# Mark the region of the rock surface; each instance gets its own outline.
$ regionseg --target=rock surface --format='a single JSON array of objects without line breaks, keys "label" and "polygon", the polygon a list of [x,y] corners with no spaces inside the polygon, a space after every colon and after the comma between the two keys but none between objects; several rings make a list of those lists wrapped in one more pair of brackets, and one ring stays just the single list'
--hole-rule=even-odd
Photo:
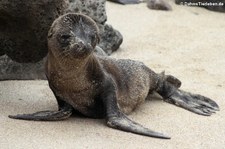
[{"label": "rock surface", "polygon": [[149,9],[160,10],[168,10],[166,11],[171,10],[172,10],[172,8],[167,1],[161,0],[148,0],[147,2],[147,6]]},{"label": "rock surface", "polygon": [[0,80],[18,80],[22,79],[24,80],[46,79],[46,77],[44,71],[44,59],[36,63],[19,63],[15,61],[14,61],[6,55],[0,57]]},{"label": "rock surface", "polygon": [[13,60],[20,63],[37,62],[41,60],[47,53],[47,33],[49,28],[52,23],[59,15],[63,14],[66,7],[68,7],[66,1],[62,0],[44,0],[32,1],[22,0],[18,1],[14,0],[0,0],[0,55],[6,54]]},{"label": "rock surface", "polygon": [[115,29],[110,25],[107,24],[103,25],[99,24],[98,27],[99,25],[100,33],[100,43],[97,45],[100,47],[109,55],[113,52],[117,50],[119,48],[123,41],[123,37],[120,32]]}]

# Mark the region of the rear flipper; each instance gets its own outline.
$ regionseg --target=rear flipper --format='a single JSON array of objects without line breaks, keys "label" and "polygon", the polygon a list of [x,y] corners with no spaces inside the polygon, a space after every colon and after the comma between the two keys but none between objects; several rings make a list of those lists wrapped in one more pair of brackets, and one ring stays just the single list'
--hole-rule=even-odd
[{"label": "rear flipper", "polygon": [[72,106],[71,106],[67,104],[62,107],[61,107],[59,111],[42,111],[31,114],[23,114],[13,115],[9,115],[9,118],[18,119],[26,120],[43,121],[54,121],[67,119],[72,114],[72,110],[73,110]]},{"label": "rear flipper", "polygon": [[165,101],[178,106],[182,108],[186,109],[197,114],[203,115],[205,116],[209,116],[217,111],[219,111],[219,107],[216,102],[208,98],[198,94],[194,94],[177,89],[172,95],[166,99],[165,100]]},{"label": "rear flipper", "polygon": [[141,2],[140,0],[108,0],[116,3],[125,4],[137,4]]},{"label": "rear flipper", "polygon": [[178,79],[170,75],[165,75],[165,73],[163,72],[159,74],[158,81],[158,88],[156,89],[156,93],[157,92],[163,97],[164,101],[168,102],[175,105],[188,110],[197,114],[208,116],[209,116],[219,110],[219,106],[212,100],[208,98],[198,94],[194,94],[180,90],[179,88],[181,84],[181,81]]}]

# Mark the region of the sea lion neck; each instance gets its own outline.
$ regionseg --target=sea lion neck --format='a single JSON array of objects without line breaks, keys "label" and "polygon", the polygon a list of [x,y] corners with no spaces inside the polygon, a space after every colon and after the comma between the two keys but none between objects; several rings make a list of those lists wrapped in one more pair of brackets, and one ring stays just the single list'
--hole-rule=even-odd
[{"label": "sea lion neck", "polygon": [[60,62],[59,59],[58,59],[49,53],[48,56],[46,64],[46,72],[47,76],[52,75],[58,76],[60,78],[68,79],[72,78],[76,78],[76,80],[82,80],[85,78],[90,81],[96,81],[101,82],[103,78],[104,74],[102,70],[102,66],[99,61],[95,54],[93,53],[84,59],[67,59],[63,60],[66,62]]},{"label": "sea lion neck", "polygon": [[48,63],[52,63],[50,64],[56,68],[56,69],[64,71],[74,70],[78,71],[80,69],[85,68],[86,64],[87,66],[88,60],[89,62],[92,58],[93,57],[91,53],[89,56],[88,56],[84,58],[73,58],[72,56],[64,57],[59,55],[61,54],[54,54],[50,51],[49,50],[48,59]]}]

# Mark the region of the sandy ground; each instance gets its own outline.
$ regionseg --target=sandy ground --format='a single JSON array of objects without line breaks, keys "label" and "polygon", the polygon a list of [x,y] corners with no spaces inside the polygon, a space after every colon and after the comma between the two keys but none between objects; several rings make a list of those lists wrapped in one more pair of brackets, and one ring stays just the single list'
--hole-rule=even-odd
[{"label": "sandy ground", "polygon": [[193,8],[181,6],[177,6],[170,1],[173,7],[173,11],[169,12],[157,11],[149,10],[145,4],[126,6],[119,5],[107,2],[108,23],[112,24],[116,28],[120,30],[124,37],[124,41],[119,51],[112,55],[113,57],[134,59],[142,61],[151,68],[157,72],[165,70],[167,74],[173,74],[182,80],[183,84],[182,89],[193,92],[205,95],[215,100],[220,106],[221,110],[216,114],[209,117],[200,116],[164,102],[162,100],[153,98],[142,105],[129,117],[138,122],[154,130],[168,134],[173,138],[170,140],[164,140],[141,136],[112,129],[105,126],[105,121],[97,119],[90,119],[79,117],[73,117],[65,121],[55,122],[37,122],[13,120],[6,117],[10,114],[35,112],[39,110],[53,110],[57,108],[55,98],[50,90],[46,81],[6,81],[0,82],[0,149],[49,148],[64,148],[68,149],[81,148],[145,148],[158,149],[162,148],[175,149],[220,149],[225,148],[225,103],[224,99],[225,79],[225,46],[224,42],[225,36],[225,14],[212,12],[202,8]]}]

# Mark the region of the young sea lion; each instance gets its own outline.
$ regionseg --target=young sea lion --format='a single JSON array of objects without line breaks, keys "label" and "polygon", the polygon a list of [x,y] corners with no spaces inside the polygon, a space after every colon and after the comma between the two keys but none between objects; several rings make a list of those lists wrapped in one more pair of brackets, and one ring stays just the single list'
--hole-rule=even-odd
[{"label": "young sea lion", "polygon": [[103,55],[98,55],[93,52],[99,40],[98,35],[98,29],[94,21],[85,15],[79,14],[74,14],[70,13],[62,16],[55,20],[49,31],[48,38],[48,45],[49,51],[46,64],[46,75],[48,79],[49,85],[53,92],[58,102],[59,107],[58,111],[43,111],[32,114],[25,114],[13,116],[8,116],[11,118],[29,120],[51,121],[58,120],[63,120],[71,116],[74,110],[78,111],[87,117],[98,118],[106,117],[108,127],[110,127],[138,134],[160,138],[169,139],[169,137],[157,132],[155,132],[131,120],[125,115],[133,111],[139,104],[143,102],[150,92],[155,91],[161,95],[165,101],[176,105],[198,114],[209,116],[217,110],[219,110],[218,106],[215,102],[208,98],[203,96],[186,92],[179,89],[181,82],[173,76],[165,76],[164,73],[158,74],[156,73],[140,62],[126,59],[116,59]]}]

